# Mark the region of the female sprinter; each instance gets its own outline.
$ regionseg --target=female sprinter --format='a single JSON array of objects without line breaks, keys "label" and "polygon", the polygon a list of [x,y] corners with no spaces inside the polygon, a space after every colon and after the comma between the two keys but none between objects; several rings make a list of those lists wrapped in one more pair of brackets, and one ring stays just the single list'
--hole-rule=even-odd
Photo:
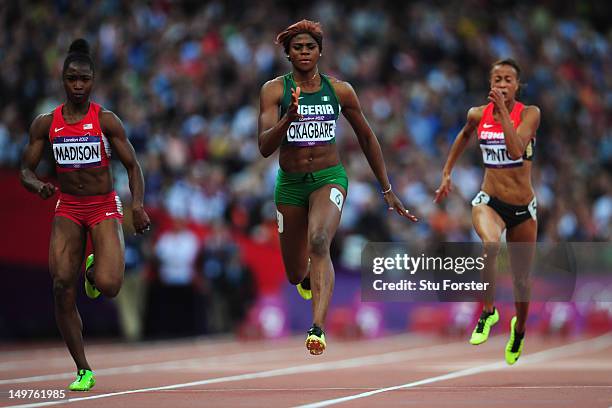
[{"label": "female sprinter", "polygon": [[[451,149],[443,171],[442,183],[436,191],[435,201],[440,202],[451,190],[451,172],[458,158],[462,154],[473,132],[477,133],[485,167],[484,179],[480,191],[472,202],[472,216],[474,228],[484,244],[493,249],[488,260],[494,274],[495,261],[502,233],[506,229],[506,241],[535,243],[537,236],[536,199],[531,182],[531,171],[536,135],[540,120],[540,109],[536,106],[526,106],[515,99],[519,90],[520,68],[513,59],[503,59],[491,65],[489,101],[488,105],[470,108],[467,115],[467,123],[459,133]],[[516,314],[511,321],[511,334],[505,350],[505,357],[508,364],[514,364],[521,354],[524,342],[525,326],[529,305],[528,298],[529,294],[528,269],[533,247],[527,257],[512,257]],[[493,303],[494,285],[491,281],[491,289],[485,296],[484,309],[469,342],[475,345],[486,342],[491,328],[499,319],[499,314]]]},{"label": "female sprinter", "polygon": [[[85,251],[88,231],[90,233],[96,258],[96,267],[87,269],[85,283],[88,296],[96,297],[101,293],[108,297],[116,296],[122,284],[124,269],[124,245],[121,224],[123,216],[122,204],[113,188],[113,178],[109,167],[111,147],[127,170],[132,197],[133,222],[135,231],[142,233],[149,228],[150,220],[143,207],[144,182],[142,172],[134,151],[117,116],[89,100],[95,77],[94,64],[89,52],[89,45],[84,39],[77,39],[71,45],[63,65],[62,78],[67,101],[49,113],[38,116],[31,125],[29,142],[23,154],[21,172],[21,183],[30,191],[47,200],[58,190],[52,183],[43,183],[35,174],[47,137],[51,144],[58,174],[59,195],[52,226],[49,255],[49,266],[52,279],[56,321],[77,368],[77,378],[68,388],[74,391],[87,391],[95,385],[95,377],[85,356],[82,335],[82,322],[76,306],[76,286]],[[87,263],[90,268],[94,255],[90,255]]]},{"label": "female sprinter", "polygon": [[268,157],[280,146],[279,162],[280,166],[276,182],[275,197],[282,255],[288,278],[304,298],[313,300],[313,325],[307,333],[306,348],[314,355],[322,354],[326,347],[323,328],[334,284],[334,271],[330,256],[330,245],[339,223],[348,186],[347,176],[339,158],[335,137],[336,122],[341,110],[353,129],[368,162],[380,184],[382,194],[389,209],[413,221],[418,221],[403,205],[394,193],[389,182],[380,146],[363,114],[356,94],[350,84],[320,73],[317,65],[322,51],[323,33],[319,23],[303,20],[288,27],[277,36],[277,44],[281,44],[292,67],[292,72],[264,83],[261,91],[258,130],[259,149],[264,157]]}]

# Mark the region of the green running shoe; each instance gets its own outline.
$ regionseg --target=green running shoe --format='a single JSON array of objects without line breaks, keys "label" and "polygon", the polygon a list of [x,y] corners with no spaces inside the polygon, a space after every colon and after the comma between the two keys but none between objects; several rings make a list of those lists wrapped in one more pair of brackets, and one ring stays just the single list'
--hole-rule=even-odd
[{"label": "green running shoe", "polygon": [[515,327],[517,319],[518,317],[514,316],[511,321],[511,331],[509,340],[506,345],[505,352],[505,357],[507,364],[512,365],[516,362],[521,355],[524,343],[524,333],[520,334],[516,334]]},{"label": "green running shoe", "polygon": [[303,299],[308,300],[312,299],[312,292],[310,284],[310,280],[307,276],[302,282],[296,285],[296,288],[298,292]]},{"label": "green running shoe", "polygon": [[74,391],[88,391],[93,388],[96,383],[95,379],[94,374],[91,370],[81,369],[77,371],[77,376],[76,380],[69,385],[69,390]]},{"label": "green running shoe", "polygon": [[85,291],[87,296],[92,299],[95,299],[100,296],[101,293],[95,286],[88,278],[87,273],[90,268],[94,265],[94,254],[90,254],[86,259],[85,280]]},{"label": "green running shoe", "polygon": [[498,311],[495,307],[493,314],[483,311],[474,330],[470,339],[470,343],[473,345],[478,345],[484,343],[488,339],[491,328],[499,321],[499,315]]},{"label": "green running shoe", "polygon": [[305,343],[307,348],[312,355],[319,355],[323,353],[326,347],[325,335],[322,329],[316,325],[312,324],[314,325],[309,329],[307,333],[308,335]]}]

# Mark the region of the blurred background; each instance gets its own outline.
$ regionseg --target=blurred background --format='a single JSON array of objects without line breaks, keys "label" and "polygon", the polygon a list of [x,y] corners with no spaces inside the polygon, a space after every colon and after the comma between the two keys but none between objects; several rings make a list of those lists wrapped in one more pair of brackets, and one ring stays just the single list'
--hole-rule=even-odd
[{"label": "blurred background", "polygon": [[[349,193],[332,252],[338,278],[327,330],[337,337],[376,336],[386,332],[408,330],[455,334],[471,331],[478,304],[360,303],[360,252],[365,242],[413,240],[474,241],[470,202],[479,189],[483,170],[475,140],[452,173],[456,191],[440,206],[431,203],[447,153],[471,106],[486,104],[490,63],[500,58],[513,57],[523,67],[521,102],[538,105],[542,112],[532,177],[538,195],[539,241],[609,241],[612,235],[612,33],[610,5],[603,1],[553,1],[519,2],[491,1],[408,2],[258,1],[4,1],[0,6],[0,202],[0,218],[3,229],[1,252],[0,340],[60,339],[53,316],[51,285],[47,263],[49,232],[56,198],[44,201],[22,189],[17,171],[32,119],[65,101],[60,74],[69,43],[84,36],[92,46],[96,67],[96,83],[92,99],[116,113],[122,120],[146,176],[146,207],[153,220],[153,230],[143,237],[132,235],[129,210],[130,196],[126,174],[119,161],[112,162],[116,188],[125,203],[126,269],[124,286],[118,299],[78,300],[87,338],[106,337],[136,340],[228,333],[247,339],[301,333],[310,326],[310,307],[285,280],[278,243],[273,192],[278,157],[261,158],[257,146],[257,120],[260,88],[266,81],[291,70],[280,48],[273,43],[277,33],[303,17],[321,22],[325,32],[320,70],[354,85],[367,118],[380,141],[394,189],[421,221],[416,226],[387,212],[376,181],[347,122],[342,119],[337,130],[342,160],[350,177]],[[612,304],[595,302],[591,304],[533,304],[529,325],[549,334],[612,330]],[[39,177],[55,179],[50,153],[38,168]]]}]

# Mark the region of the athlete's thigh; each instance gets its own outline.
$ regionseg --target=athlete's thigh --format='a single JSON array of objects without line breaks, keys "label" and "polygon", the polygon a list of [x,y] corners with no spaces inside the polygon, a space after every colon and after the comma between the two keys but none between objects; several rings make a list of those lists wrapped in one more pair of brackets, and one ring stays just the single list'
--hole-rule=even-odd
[{"label": "athlete's thigh", "polygon": [[277,218],[279,235],[283,260],[285,267],[287,276],[293,281],[301,281],[306,276],[308,261],[307,239],[308,223],[308,208],[304,207],[284,204],[277,204]]},{"label": "athlete's thigh", "polygon": [[322,187],[310,194],[309,205],[308,231],[309,239],[314,234],[324,232],[328,237],[330,242],[334,235],[339,224],[346,194],[344,188],[338,185],[330,184]]},{"label": "athlete's thigh", "polygon": [[508,242],[535,242],[537,239],[537,221],[531,218],[507,230],[506,237]]},{"label": "athlete's thigh", "polygon": [[492,208],[484,204],[472,206],[472,219],[475,230],[483,242],[499,242],[505,226],[504,222],[500,215]]},{"label": "athlete's thigh", "polygon": [[122,278],[124,271],[124,240],[122,228],[119,220],[113,218],[103,220],[91,228],[91,236],[94,249],[95,259],[95,270],[96,280],[103,276],[107,278]]},{"label": "athlete's thigh", "polygon": [[515,279],[527,278],[530,274],[531,269],[535,253],[535,243],[537,239],[537,221],[533,219],[529,219],[507,230],[506,237],[508,242],[511,268]]},{"label": "athlete's thigh", "polygon": [[83,261],[86,242],[86,231],[84,227],[65,217],[57,216],[53,218],[49,250],[49,267],[52,278],[61,280],[65,283],[75,284]]}]

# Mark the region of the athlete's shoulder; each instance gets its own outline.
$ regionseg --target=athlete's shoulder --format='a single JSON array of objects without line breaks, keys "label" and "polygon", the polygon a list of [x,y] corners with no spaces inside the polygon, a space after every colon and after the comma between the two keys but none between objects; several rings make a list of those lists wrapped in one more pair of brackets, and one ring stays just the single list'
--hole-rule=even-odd
[{"label": "athlete's shoulder", "polygon": [[34,119],[31,125],[30,130],[32,132],[36,132],[49,133],[49,130],[53,121],[53,116],[54,114],[52,110],[51,112],[48,112],[40,114]]},{"label": "athlete's shoulder", "polygon": [[338,102],[344,107],[349,106],[358,106],[359,104],[355,90],[349,82],[338,79],[334,77],[326,76],[339,100]]},{"label": "athlete's shoulder", "polygon": [[469,122],[473,122],[478,123],[481,121],[484,114],[485,108],[486,110],[487,105],[482,105],[480,106],[476,106],[472,107],[468,110],[467,117]]},{"label": "athlete's shoulder", "polygon": [[261,92],[269,92],[275,90],[281,89],[282,90],[284,86],[284,76],[280,76],[273,79],[267,81],[263,84],[261,88]]},{"label": "athlete's shoulder", "polygon": [[120,120],[118,116],[112,111],[100,106],[98,115],[101,121],[102,120]]},{"label": "athlete's shoulder", "polygon": [[326,75],[325,76],[333,87],[336,92],[341,91],[339,92],[348,91],[354,91],[353,87],[352,86],[349,82],[341,80],[335,77]]},{"label": "athlete's shoulder", "polygon": [[284,89],[284,76],[280,76],[275,78],[264,83],[261,88],[260,95],[260,100],[261,106],[267,106],[271,107],[275,105],[279,105],[283,97]]},{"label": "athlete's shoulder", "polygon": [[540,108],[536,105],[524,105],[522,113],[523,115],[530,114],[540,116],[541,112]]},{"label": "athlete's shoulder", "polygon": [[105,133],[110,132],[111,136],[115,134],[119,129],[123,129],[123,125],[121,119],[112,111],[100,106],[98,116],[99,121],[101,130]]}]

